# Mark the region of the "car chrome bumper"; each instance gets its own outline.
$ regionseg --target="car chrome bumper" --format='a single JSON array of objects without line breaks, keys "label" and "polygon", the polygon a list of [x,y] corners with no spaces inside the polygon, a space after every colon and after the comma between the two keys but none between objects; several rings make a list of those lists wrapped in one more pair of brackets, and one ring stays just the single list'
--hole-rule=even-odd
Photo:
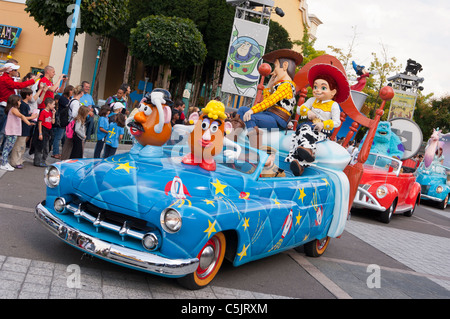
[{"label": "car chrome bumper", "polygon": [[379,203],[375,197],[366,190],[360,187],[359,186],[352,206],[356,208],[366,208],[378,211],[384,211],[387,209],[382,206]]},{"label": "car chrome bumper", "polygon": [[423,194],[421,194],[421,199],[429,200],[439,202],[443,202],[441,201],[446,200],[444,199],[446,198],[442,199],[435,197]]},{"label": "car chrome bumper", "polygon": [[143,271],[167,276],[180,277],[195,272],[199,262],[198,258],[186,259],[169,259],[157,255],[128,248],[113,244],[96,238],[71,227],[54,215],[40,203],[36,206],[35,213],[35,217],[41,222],[54,234],[67,243],[87,253],[106,260],[125,266],[138,269]]}]

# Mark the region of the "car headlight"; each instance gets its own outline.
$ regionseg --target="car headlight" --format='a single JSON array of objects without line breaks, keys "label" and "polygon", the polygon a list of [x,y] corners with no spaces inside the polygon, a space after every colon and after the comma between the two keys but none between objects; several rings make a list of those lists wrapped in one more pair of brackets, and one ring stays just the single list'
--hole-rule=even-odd
[{"label": "car headlight", "polygon": [[377,188],[376,194],[378,198],[383,198],[388,194],[388,190],[385,186],[381,186]]},{"label": "car headlight", "polygon": [[161,214],[160,219],[161,225],[164,230],[170,233],[175,233],[179,231],[182,225],[182,219],[180,213],[176,210],[172,208],[166,208]]},{"label": "car headlight", "polygon": [[48,166],[45,171],[45,174],[44,179],[47,186],[51,188],[54,188],[59,185],[60,181],[60,174],[59,169],[54,166]]},{"label": "car headlight", "polygon": [[444,188],[442,186],[438,186],[436,189],[436,192],[439,194],[443,192]]},{"label": "car headlight", "polygon": [[159,240],[157,236],[153,233],[148,233],[143,237],[142,242],[142,244],[146,250],[152,251],[154,250],[158,247],[159,243]]},{"label": "car headlight", "polygon": [[61,213],[65,210],[66,204],[66,202],[64,198],[63,197],[59,197],[55,199],[54,204],[54,208],[56,212]]}]

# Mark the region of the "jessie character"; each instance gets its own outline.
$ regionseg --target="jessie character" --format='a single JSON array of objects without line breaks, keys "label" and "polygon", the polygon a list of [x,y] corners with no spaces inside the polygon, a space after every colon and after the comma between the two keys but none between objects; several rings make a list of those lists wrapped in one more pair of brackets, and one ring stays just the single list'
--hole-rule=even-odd
[{"label": "jessie character", "polygon": [[296,104],[295,93],[296,95],[296,84],[292,81],[295,75],[296,67],[302,62],[303,58],[301,54],[289,49],[281,49],[269,53],[263,56],[263,60],[275,64],[267,87],[263,92],[263,101],[251,107],[240,107],[238,111],[238,115],[245,123],[248,130],[249,141],[251,146],[258,148],[260,143],[259,142],[261,137],[257,128],[268,128],[266,129],[280,128],[285,129],[289,121]]},{"label": "jessie character", "polygon": [[346,101],[350,93],[350,88],[346,76],[337,68],[328,64],[318,64],[310,68],[308,75],[308,80],[313,92],[313,97],[309,99],[301,106],[297,109],[297,113],[302,118],[307,118],[310,120],[298,126],[296,131],[293,135],[290,151],[286,161],[291,163],[290,168],[294,175],[298,176],[302,174],[305,167],[315,160],[316,143],[327,138],[333,129],[341,125],[339,103]]},{"label": "jessie character", "polygon": [[202,168],[209,171],[214,171],[216,167],[214,156],[222,151],[225,141],[224,134],[232,131],[232,126],[230,122],[226,121],[225,106],[220,101],[212,100],[202,109],[202,113],[200,115],[196,112],[191,114],[189,118],[190,124],[195,123],[194,127],[189,137],[189,144],[191,153],[183,157],[182,163],[190,165],[198,165]]},{"label": "jessie character", "polygon": [[173,104],[170,93],[166,90],[158,88],[147,94],[141,103],[138,111],[127,125],[130,129],[130,132],[141,145],[144,146],[148,145],[161,146],[167,142],[171,135],[171,111],[170,106]]}]

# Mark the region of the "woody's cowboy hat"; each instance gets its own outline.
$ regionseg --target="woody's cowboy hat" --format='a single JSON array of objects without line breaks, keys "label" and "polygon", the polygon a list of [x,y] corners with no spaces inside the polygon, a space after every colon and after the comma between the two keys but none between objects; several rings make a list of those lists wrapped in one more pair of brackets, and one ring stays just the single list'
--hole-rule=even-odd
[{"label": "woody's cowboy hat", "polygon": [[350,86],[347,79],[345,74],[335,66],[329,64],[325,64],[321,63],[322,64],[317,64],[311,67],[308,73],[308,81],[311,87],[313,87],[315,79],[320,75],[328,75],[332,77],[336,82],[338,89],[333,101],[339,103],[343,102],[347,100],[350,94]]},{"label": "woody's cowboy hat", "polygon": [[274,63],[275,61],[276,60],[282,58],[294,60],[296,65],[300,65],[301,64],[303,60],[303,56],[299,53],[293,50],[287,49],[279,49],[266,54],[262,57],[264,61],[266,61],[270,63]]}]

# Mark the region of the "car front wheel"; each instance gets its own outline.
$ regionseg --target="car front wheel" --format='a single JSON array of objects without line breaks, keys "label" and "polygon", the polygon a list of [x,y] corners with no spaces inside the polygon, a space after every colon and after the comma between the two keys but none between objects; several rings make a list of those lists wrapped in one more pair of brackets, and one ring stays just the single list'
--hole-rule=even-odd
[{"label": "car front wheel", "polygon": [[447,195],[443,201],[439,204],[439,208],[444,210],[445,209],[446,209],[448,202],[449,198],[449,194],[447,194]]},{"label": "car front wheel", "polygon": [[380,220],[384,223],[388,224],[390,221],[395,210],[396,206],[396,200],[394,200],[390,207],[386,210],[380,214]]},{"label": "car front wheel", "polygon": [[194,290],[200,289],[207,286],[211,282],[218,272],[222,264],[224,258],[226,247],[226,243],[225,236],[221,233],[217,233],[211,238],[207,242],[198,255],[199,263],[197,270],[193,273],[178,279],[178,282],[187,289]]}]

